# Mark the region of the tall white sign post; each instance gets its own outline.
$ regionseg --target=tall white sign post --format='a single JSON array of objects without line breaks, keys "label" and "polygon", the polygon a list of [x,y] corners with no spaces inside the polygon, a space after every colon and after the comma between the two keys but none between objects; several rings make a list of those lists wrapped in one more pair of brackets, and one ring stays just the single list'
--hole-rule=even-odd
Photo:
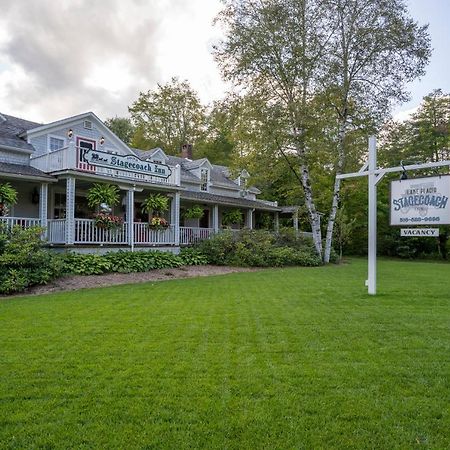
[{"label": "tall white sign post", "polygon": [[390,173],[401,172],[439,167],[450,166],[450,160],[430,163],[417,164],[387,168],[377,168],[377,159],[376,138],[372,135],[369,139],[369,155],[368,162],[357,172],[337,175],[337,179],[344,179],[364,176],[368,176],[368,186],[369,190],[368,201],[368,277],[366,283],[368,290],[368,295],[376,295],[377,255],[377,185],[386,173]]}]

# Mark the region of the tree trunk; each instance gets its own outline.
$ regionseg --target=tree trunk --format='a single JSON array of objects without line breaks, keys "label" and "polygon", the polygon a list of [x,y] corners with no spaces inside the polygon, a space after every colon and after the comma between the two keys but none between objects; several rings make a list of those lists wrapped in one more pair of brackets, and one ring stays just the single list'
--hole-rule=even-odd
[{"label": "tree trunk", "polygon": [[[334,186],[332,204],[327,226],[326,239],[325,245],[324,260],[325,263],[329,263],[330,259],[332,243],[333,233],[336,216],[338,208],[340,189],[340,181],[342,180],[336,178]],[[341,172],[339,171],[337,174]]]},{"label": "tree trunk", "polygon": [[317,253],[322,259],[322,240],[320,224],[320,217],[316,210],[313,198],[309,170],[307,166],[302,164],[301,167],[301,175],[302,185],[304,192],[305,197],[305,201],[308,211],[309,219],[312,231],[314,245]]},{"label": "tree trunk", "polygon": [[327,227],[324,257],[324,263],[329,263],[330,259],[333,235],[334,226],[339,203],[341,180],[337,178],[337,175],[341,174],[344,166],[344,157],[345,153],[344,149],[346,132],[346,117],[344,116],[340,127],[338,141],[338,160],[336,170],[336,175],[333,192],[332,204],[328,221]]}]

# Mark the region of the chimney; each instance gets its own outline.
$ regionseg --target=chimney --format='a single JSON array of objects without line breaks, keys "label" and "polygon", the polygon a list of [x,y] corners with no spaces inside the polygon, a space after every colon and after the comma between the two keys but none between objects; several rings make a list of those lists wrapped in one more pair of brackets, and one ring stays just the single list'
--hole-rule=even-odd
[{"label": "chimney", "polygon": [[193,148],[192,144],[183,144],[181,147],[181,157],[187,159],[192,160],[193,158]]}]

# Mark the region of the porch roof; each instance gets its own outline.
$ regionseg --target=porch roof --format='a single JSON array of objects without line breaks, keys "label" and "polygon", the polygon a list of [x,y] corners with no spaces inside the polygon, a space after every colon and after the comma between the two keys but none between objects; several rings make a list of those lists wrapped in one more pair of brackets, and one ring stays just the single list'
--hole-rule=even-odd
[{"label": "porch roof", "polygon": [[209,203],[213,203],[222,205],[239,207],[250,208],[255,208],[260,210],[271,211],[278,212],[276,211],[281,211],[281,208],[271,205],[261,200],[250,200],[243,198],[237,198],[207,193],[203,192],[187,191],[183,191],[180,193],[181,199],[199,201]]},{"label": "porch roof", "polygon": [[55,182],[58,180],[56,178],[31,166],[15,164],[0,162],[0,175],[8,176],[12,178],[26,178],[32,180],[45,180],[51,182]]}]

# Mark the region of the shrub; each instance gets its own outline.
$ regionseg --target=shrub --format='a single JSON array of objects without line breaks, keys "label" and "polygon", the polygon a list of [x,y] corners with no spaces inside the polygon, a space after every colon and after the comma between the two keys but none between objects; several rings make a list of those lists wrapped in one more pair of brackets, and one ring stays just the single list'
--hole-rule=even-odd
[{"label": "shrub", "polygon": [[88,275],[96,275],[104,273],[111,272],[111,263],[102,256],[101,255],[91,254],[66,253],[62,256],[63,264],[63,270],[65,274]]},{"label": "shrub", "polygon": [[313,245],[310,239],[297,238],[293,235],[287,234],[275,235],[266,231],[243,230],[238,233],[224,232],[214,236],[209,239],[198,244],[197,249],[204,255],[210,264],[241,266],[276,267],[293,265],[312,266],[322,265],[321,259],[317,256]]},{"label": "shrub", "polygon": [[182,249],[179,255],[184,265],[204,265],[208,263],[208,258],[197,249],[189,247]]},{"label": "shrub", "polygon": [[87,275],[93,275],[116,272],[124,273],[139,272],[146,272],[154,269],[171,268],[176,268],[184,265],[203,264],[206,262],[206,258],[194,253],[185,252],[184,256],[182,255],[178,256],[168,252],[154,251],[138,251],[134,252],[126,251],[120,251],[118,252],[111,252],[104,255],[67,253],[63,257],[63,262],[64,272],[68,274]]},{"label": "shrub", "polygon": [[16,226],[9,231],[4,228],[0,229],[0,293],[7,293],[20,292],[33,285],[42,284],[46,284],[53,279],[61,275],[62,271],[62,265],[61,260],[58,256],[43,248],[44,244],[41,239],[43,229],[39,227],[32,227],[25,229]]}]

